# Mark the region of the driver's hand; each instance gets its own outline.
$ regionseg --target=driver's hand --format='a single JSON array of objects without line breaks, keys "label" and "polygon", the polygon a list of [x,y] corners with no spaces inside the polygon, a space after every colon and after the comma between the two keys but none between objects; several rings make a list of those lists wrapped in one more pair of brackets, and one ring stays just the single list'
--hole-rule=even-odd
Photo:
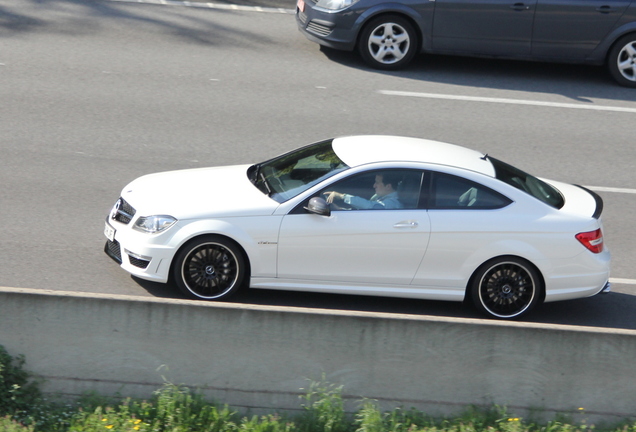
[{"label": "driver's hand", "polygon": [[344,194],[336,192],[337,191],[327,191],[329,192],[324,192],[325,199],[328,204],[333,204],[335,199],[343,200],[344,198]]}]

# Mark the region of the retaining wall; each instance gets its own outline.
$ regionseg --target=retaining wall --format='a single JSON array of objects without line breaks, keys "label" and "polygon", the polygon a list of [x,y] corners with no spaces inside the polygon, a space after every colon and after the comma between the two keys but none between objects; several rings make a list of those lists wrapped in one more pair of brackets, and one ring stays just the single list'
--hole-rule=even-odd
[{"label": "retaining wall", "polygon": [[585,415],[613,419],[636,415],[636,374],[633,367],[636,356],[636,331],[602,329],[419,316],[214,303],[21,289],[0,288],[0,342],[12,355],[25,354],[27,369],[45,379],[44,391],[73,396],[90,390],[109,395],[147,397],[166,380],[203,390],[209,397],[238,409],[290,411],[300,409],[299,396],[310,378],[344,385],[344,396],[352,402],[364,397],[380,400],[385,409],[414,407],[435,415],[459,412],[469,405],[506,405],[513,413],[539,409],[550,415],[585,408]]}]

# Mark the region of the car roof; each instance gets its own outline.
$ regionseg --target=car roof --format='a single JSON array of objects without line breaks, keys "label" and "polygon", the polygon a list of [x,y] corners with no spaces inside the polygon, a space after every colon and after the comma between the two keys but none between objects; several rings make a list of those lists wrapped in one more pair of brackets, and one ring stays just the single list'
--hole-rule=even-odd
[{"label": "car roof", "polygon": [[375,135],[365,135],[361,136],[350,136],[335,138],[332,144],[333,149],[340,159],[349,166],[353,167],[373,163],[392,161],[411,162],[419,162],[451,166],[481,173],[491,177],[495,177],[495,171],[491,162],[484,158],[484,154],[467,148],[447,143],[417,138]]}]

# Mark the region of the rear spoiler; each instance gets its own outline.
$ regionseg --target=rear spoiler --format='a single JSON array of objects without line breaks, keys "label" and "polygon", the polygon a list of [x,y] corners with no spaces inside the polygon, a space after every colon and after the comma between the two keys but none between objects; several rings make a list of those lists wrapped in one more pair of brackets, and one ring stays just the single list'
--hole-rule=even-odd
[{"label": "rear spoiler", "polygon": [[591,216],[595,219],[599,219],[603,210],[603,201],[601,197],[596,193],[589,189],[580,185],[574,185],[584,190],[590,194],[594,199],[596,203],[596,209],[593,215]]}]

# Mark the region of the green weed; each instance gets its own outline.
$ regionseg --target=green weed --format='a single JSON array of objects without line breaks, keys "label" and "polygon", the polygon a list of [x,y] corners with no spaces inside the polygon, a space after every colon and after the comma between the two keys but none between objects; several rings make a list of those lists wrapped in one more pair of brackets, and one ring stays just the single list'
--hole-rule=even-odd
[{"label": "green weed", "polygon": [[183,386],[166,383],[148,400],[106,398],[95,394],[88,394],[73,403],[50,402],[42,398],[38,385],[23,368],[24,357],[12,358],[0,345],[0,432],[636,432],[636,422],[627,421],[612,427],[600,427],[587,423],[583,408],[579,409],[580,422],[560,419],[543,424],[529,422],[508,413],[505,407],[494,406],[489,409],[468,408],[462,415],[446,419],[436,419],[414,409],[397,408],[390,411],[382,411],[378,402],[370,399],[362,399],[356,412],[347,414],[344,407],[343,386],[327,383],[324,376],[321,381],[311,381],[301,398],[302,413],[294,417],[276,414],[242,417],[228,407],[209,402],[202,395]]}]

